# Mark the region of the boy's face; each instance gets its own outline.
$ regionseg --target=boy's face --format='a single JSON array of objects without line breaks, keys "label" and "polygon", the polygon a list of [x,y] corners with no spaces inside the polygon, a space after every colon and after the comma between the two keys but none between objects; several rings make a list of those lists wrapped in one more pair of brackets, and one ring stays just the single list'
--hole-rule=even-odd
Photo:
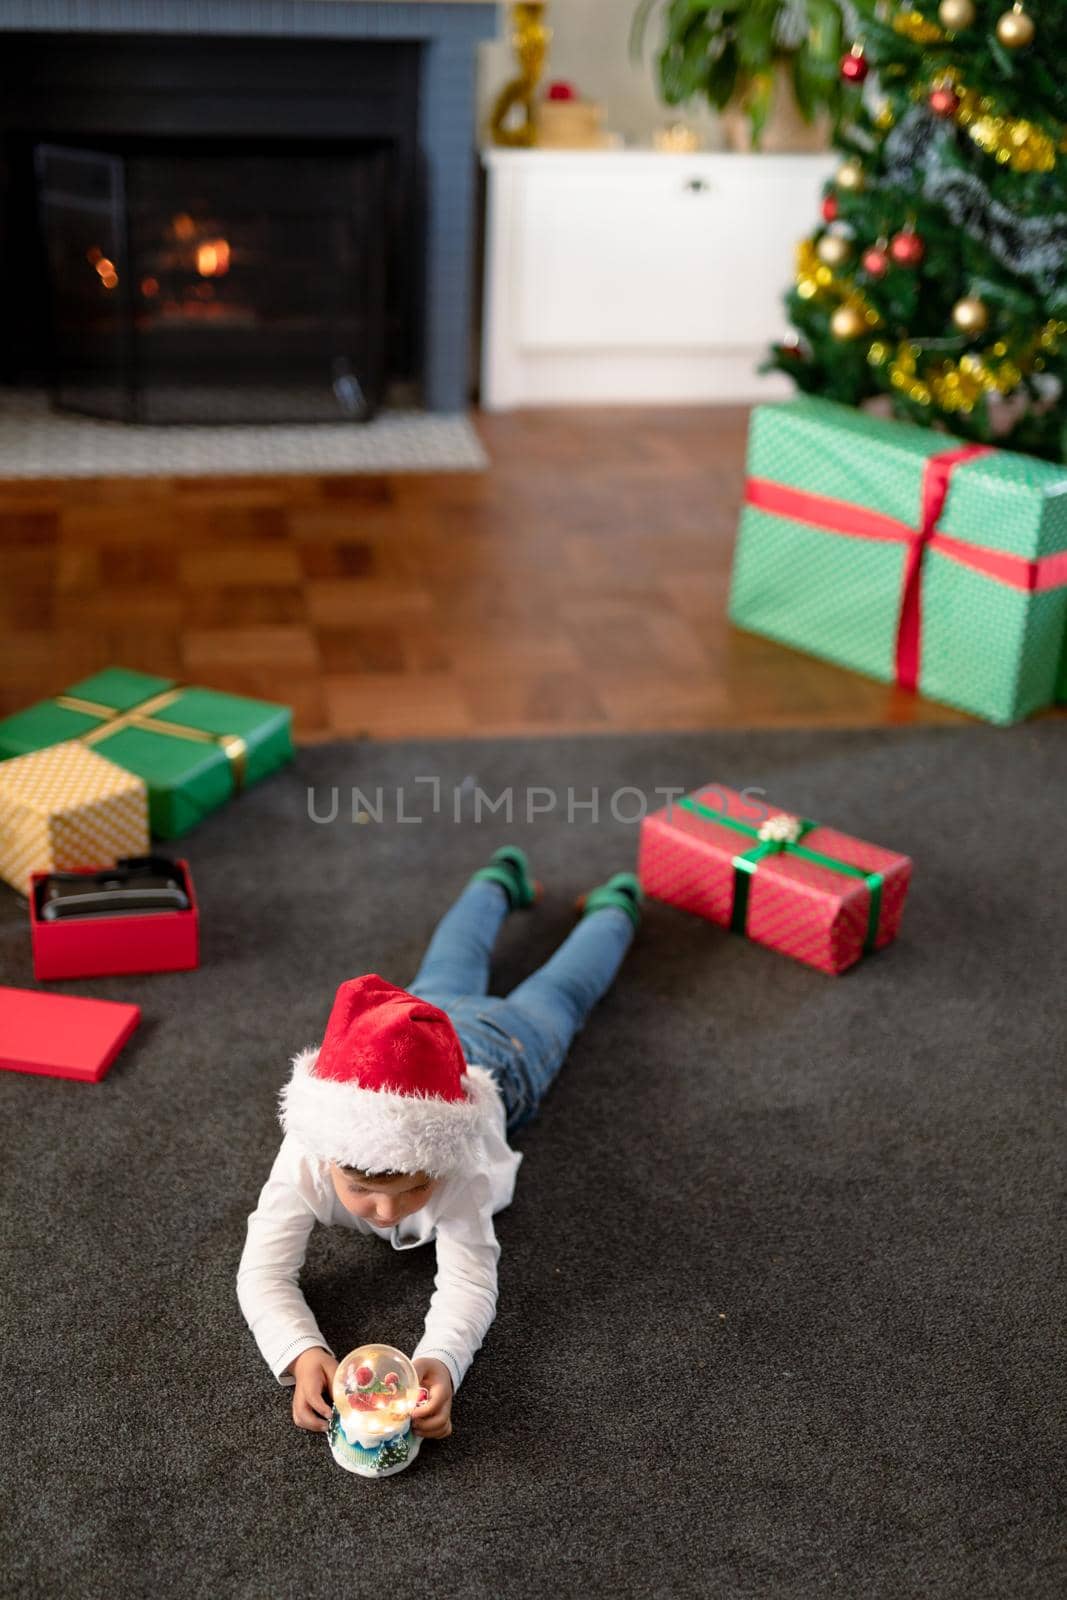
[{"label": "boy's face", "polygon": [[330,1163],[330,1173],[335,1192],[340,1202],[349,1212],[382,1227],[392,1226],[426,1204],[441,1180],[431,1178],[424,1172],[405,1174],[389,1180],[382,1179],[368,1180],[346,1171],[335,1163]]}]

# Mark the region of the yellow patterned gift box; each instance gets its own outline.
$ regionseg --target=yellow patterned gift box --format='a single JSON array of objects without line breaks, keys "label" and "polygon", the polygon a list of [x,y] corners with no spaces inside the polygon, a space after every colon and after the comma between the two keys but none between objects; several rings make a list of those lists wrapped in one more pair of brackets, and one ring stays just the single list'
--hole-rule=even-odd
[{"label": "yellow patterned gift box", "polygon": [[121,857],[148,854],[150,847],[147,788],[144,781],[78,741],[68,741],[0,762],[0,877],[26,896],[32,872],[112,865]]}]

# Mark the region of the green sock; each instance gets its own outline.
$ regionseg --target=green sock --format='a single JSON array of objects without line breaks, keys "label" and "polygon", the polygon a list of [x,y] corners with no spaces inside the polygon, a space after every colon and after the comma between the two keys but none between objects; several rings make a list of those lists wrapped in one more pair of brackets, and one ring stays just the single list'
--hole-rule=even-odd
[{"label": "green sock", "polygon": [[604,908],[611,907],[622,910],[630,917],[636,928],[640,926],[644,894],[636,875],[626,872],[621,872],[587,893],[582,910],[583,916]]},{"label": "green sock", "polygon": [[530,874],[526,854],[518,846],[503,846],[494,852],[489,865],[477,870],[472,876],[472,881],[482,880],[495,882],[505,890],[511,910],[526,908],[534,904],[536,897],[536,885]]}]

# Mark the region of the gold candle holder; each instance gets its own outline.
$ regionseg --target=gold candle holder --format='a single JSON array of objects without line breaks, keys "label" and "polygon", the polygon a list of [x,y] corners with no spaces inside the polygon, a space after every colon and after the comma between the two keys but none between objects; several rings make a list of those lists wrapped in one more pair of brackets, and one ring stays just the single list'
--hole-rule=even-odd
[{"label": "gold candle holder", "polygon": [[[490,134],[495,145],[510,147],[532,147],[537,141],[535,95],[543,70],[553,31],[545,20],[548,0],[520,0],[511,7],[511,42],[520,73],[502,89],[494,102],[489,121]],[[516,106],[521,111],[521,119],[517,125],[507,123]]]}]

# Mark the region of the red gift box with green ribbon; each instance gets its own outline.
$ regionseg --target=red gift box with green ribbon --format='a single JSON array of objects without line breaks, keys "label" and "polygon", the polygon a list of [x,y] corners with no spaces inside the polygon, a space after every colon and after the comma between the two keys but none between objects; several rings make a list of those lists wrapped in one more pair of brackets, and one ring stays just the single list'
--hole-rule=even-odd
[{"label": "red gift box with green ribbon", "polygon": [[858,839],[814,820],[800,817],[725,786],[711,784],[642,819],[637,875],[647,895],[693,913],[821,970],[836,975],[896,938],[913,865],[907,856]]},{"label": "red gift box with green ribbon", "polygon": [[806,396],[754,410],[750,424],[745,501],[735,553],[729,611],[735,625],[1000,723],[1012,723],[1067,694],[1063,663],[1067,634],[1067,468],[1016,453],[963,443],[944,434],[880,418],[825,400]]}]

